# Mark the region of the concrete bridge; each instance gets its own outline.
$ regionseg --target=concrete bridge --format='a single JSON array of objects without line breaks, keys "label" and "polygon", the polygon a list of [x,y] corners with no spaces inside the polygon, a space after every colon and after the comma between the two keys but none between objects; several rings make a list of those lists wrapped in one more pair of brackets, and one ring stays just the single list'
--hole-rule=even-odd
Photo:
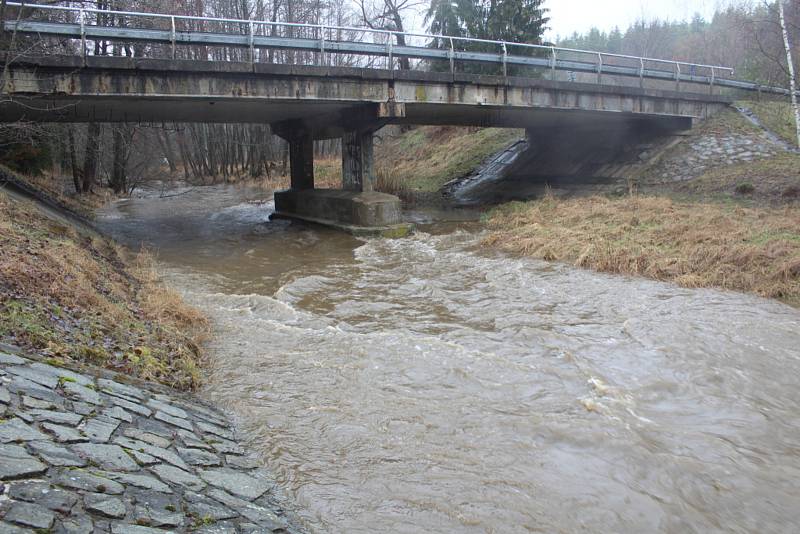
[{"label": "concrete bridge", "polygon": [[[675,72],[646,68],[642,57],[639,68],[609,65],[599,53],[599,66],[565,59],[532,57],[508,55],[503,42],[503,56],[447,51],[451,68],[448,72],[394,69],[393,58],[404,55],[420,58],[444,51],[408,47],[386,51],[385,44],[361,54],[388,54],[388,69],[273,64],[254,61],[256,42],[252,23],[248,40],[251,61],[240,63],[98,56],[86,55],[86,38],[159,40],[154,31],[96,27],[88,30],[82,19],[80,24],[7,21],[5,30],[82,39],[83,55],[6,58],[0,121],[201,122],[267,123],[290,144],[291,190],[276,194],[276,212],[350,227],[392,227],[400,223],[399,201],[393,196],[373,192],[373,132],[387,124],[421,124],[511,127],[526,128],[531,137],[574,131],[577,139],[593,135],[623,140],[682,130],[729,104],[730,98],[713,89],[724,80],[715,78],[723,67],[711,67],[710,77],[683,73],[678,63]],[[314,190],[313,140],[341,136],[343,178],[342,191]],[[492,76],[459,73],[453,64],[456,57],[463,61],[499,62],[505,71],[508,64],[544,61],[551,75],[534,77]],[[556,69],[596,70],[595,84],[557,80]],[[299,38],[296,43],[258,41],[258,46],[303,48],[308,45]],[[214,44],[229,43],[235,36],[204,33],[201,38]],[[170,41],[174,50],[178,38],[173,15]],[[660,81],[660,87],[645,87],[645,78]],[[638,80],[638,85],[619,83],[624,76]],[[188,42],[197,42],[198,36],[180,34]],[[323,43],[330,50],[347,44]]]}]

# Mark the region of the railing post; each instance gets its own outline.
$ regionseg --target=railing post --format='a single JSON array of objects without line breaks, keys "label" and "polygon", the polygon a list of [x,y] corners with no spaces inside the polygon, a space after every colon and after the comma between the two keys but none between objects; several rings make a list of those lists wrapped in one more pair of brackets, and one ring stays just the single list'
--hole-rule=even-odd
[{"label": "railing post", "polygon": [[598,59],[597,78],[597,82],[598,84],[602,84],[602,70],[603,64],[602,55],[603,54],[599,53],[597,55]]},{"label": "railing post", "polygon": [[507,78],[507,47],[505,42],[502,43],[503,53],[503,76]]},{"label": "railing post", "polygon": [[176,28],[175,17],[171,16],[171,53],[172,59],[176,59]]},{"label": "railing post", "polygon": [[388,67],[390,71],[393,70],[393,38],[394,34],[390,33],[388,37],[387,45],[388,51]]},{"label": "railing post", "polygon": [[710,87],[710,94],[713,94],[715,79],[715,70],[713,66],[711,68]]},{"label": "railing post", "polygon": [[82,8],[79,13],[80,21],[81,45],[81,54],[85,64],[86,52],[86,43],[85,28],[84,11]]},{"label": "railing post", "polygon": [[680,78],[681,74],[680,63],[676,62],[675,64],[676,68],[675,78],[676,82],[676,91],[680,92]]},{"label": "railing post", "polygon": [[449,54],[450,68],[451,74],[454,74],[455,70],[454,69],[454,46],[453,39],[449,38],[450,47],[449,50]]},{"label": "railing post", "polygon": [[250,62],[252,66],[255,62],[255,58],[254,37],[254,23],[252,19],[249,19],[249,48]]},{"label": "railing post", "polygon": [[639,59],[640,61],[640,69],[639,73],[640,83],[640,88],[644,88],[644,59],[640,57]]},{"label": "railing post", "polygon": [[557,54],[555,47],[551,47],[551,80],[554,81],[556,80],[556,76]]}]

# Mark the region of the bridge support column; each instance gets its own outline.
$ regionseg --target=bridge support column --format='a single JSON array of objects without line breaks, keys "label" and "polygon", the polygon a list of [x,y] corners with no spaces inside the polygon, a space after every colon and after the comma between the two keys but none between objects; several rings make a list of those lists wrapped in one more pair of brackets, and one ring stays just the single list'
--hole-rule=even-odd
[{"label": "bridge support column", "polygon": [[290,186],[292,190],[305,190],[314,189],[313,141],[312,135],[305,131],[299,131],[294,133],[288,140],[289,145],[290,175]]},{"label": "bridge support column", "polygon": [[345,133],[342,138],[342,172],[343,190],[365,192],[374,190],[374,181],[373,134],[372,130],[352,130]]},{"label": "bridge support column", "polygon": [[275,217],[293,218],[331,226],[358,235],[379,235],[393,237],[407,235],[411,230],[411,225],[401,222],[401,203],[399,197],[374,191],[373,129],[346,130],[342,139],[342,189],[313,189],[313,143],[310,136],[289,137],[291,166],[291,190],[275,192]]}]

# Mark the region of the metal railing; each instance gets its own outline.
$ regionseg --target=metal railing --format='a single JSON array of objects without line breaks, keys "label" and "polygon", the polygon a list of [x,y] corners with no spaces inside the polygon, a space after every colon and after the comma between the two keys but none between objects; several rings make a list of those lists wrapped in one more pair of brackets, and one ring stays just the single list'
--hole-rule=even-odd
[{"label": "metal railing", "polygon": [[[604,75],[638,78],[641,87],[646,79],[674,82],[678,91],[683,83],[707,85],[712,92],[715,86],[750,91],[789,95],[789,90],[730,78],[735,71],[729,67],[551,46],[368,28],[244,19],[236,19],[111,10],[78,7],[7,2],[8,7],[19,8],[18,19],[4,21],[4,30],[12,32],[60,37],[80,40],[80,55],[87,56],[87,40],[99,41],[146,42],[167,45],[175,58],[178,45],[231,46],[249,50],[249,61],[256,62],[256,50],[264,49],[318,53],[322,64],[330,54],[345,54],[386,58],[386,68],[394,69],[395,61],[401,59],[443,62],[455,74],[457,63],[481,63],[501,66],[502,74],[507,77],[510,67],[530,67],[552,72],[552,78],[556,79],[556,70],[595,74],[597,83],[602,83]],[[89,15],[113,16],[130,19],[152,19],[161,27],[104,26],[91,22]],[[57,22],[28,20],[21,17],[26,9],[73,14],[75,22]],[[414,38],[428,40],[422,46],[398,45],[394,41],[407,41]],[[204,26],[220,24],[226,28],[224,32],[204,31]],[[294,29],[312,33],[313,37],[295,37]],[[362,39],[343,40],[342,34],[361,35]],[[467,48],[475,45],[495,51],[472,51]],[[199,29],[179,29],[180,22],[187,26],[197,25]],[[279,36],[279,27],[288,35]],[[371,35],[372,42],[362,40]]]}]

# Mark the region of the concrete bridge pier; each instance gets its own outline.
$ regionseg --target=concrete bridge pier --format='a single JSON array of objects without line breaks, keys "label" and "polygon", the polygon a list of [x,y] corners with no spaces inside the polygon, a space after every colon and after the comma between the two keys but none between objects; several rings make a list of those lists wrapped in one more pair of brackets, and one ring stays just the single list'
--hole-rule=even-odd
[{"label": "concrete bridge pier", "polygon": [[342,136],[342,189],[314,189],[313,164],[313,136],[300,129],[293,129],[287,136],[290,147],[290,162],[291,186],[289,190],[275,192],[275,216],[303,220],[329,226],[358,235],[378,235],[392,237],[406,235],[411,231],[411,226],[401,222],[401,203],[399,197],[374,191],[375,181],[373,146],[374,128],[359,128],[345,131]]}]

